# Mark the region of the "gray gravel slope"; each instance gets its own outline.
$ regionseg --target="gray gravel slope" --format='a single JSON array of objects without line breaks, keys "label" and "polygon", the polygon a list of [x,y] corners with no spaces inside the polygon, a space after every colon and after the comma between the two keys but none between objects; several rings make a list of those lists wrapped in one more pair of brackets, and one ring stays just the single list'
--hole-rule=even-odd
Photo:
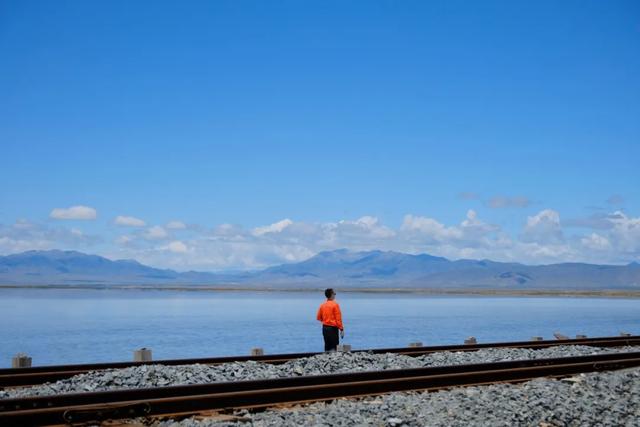
[{"label": "gray gravel slope", "polygon": [[359,353],[325,353],[307,358],[293,360],[281,365],[273,365],[251,361],[230,363],[212,366],[199,364],[170,366],[160,365],[145,365],[126,368],[91,372],[55,382],[37,386],[0,391],[0,398],[38,396],[91,391],[100,391],[129,388],[159,387],[163,386],[288,377],[306,375],[318,375],[336,373],[424,367],[542,358],[550,358],[619,352],[640,351],[640,347],[602,348],[583,346],[559,346],[540,350],[520,349],[482,349],[477,351],[459,352],[440,352],[418,357],[413,357],[389,353],[383,354]]},{"label": "gray gravel slope", "polygon": [[342,399],[327,403],[318,403],[289,409],[273,410],[252,414],[243,411],[236,414],[245,420],[241,422],[218,422],[210,420],[187,419],[180,422],[169,421],[158,423],[155,427],[175,427],[288,426],[449,426],[457,427],[474,426],[536,426],[540,427],[559,426],[640,426],[640,369],[622,371],[584,374],[561,380],[539,379],[518,385],[495,385],[478,387],[460,388],[432,393],[396,393],[357,400]]}]

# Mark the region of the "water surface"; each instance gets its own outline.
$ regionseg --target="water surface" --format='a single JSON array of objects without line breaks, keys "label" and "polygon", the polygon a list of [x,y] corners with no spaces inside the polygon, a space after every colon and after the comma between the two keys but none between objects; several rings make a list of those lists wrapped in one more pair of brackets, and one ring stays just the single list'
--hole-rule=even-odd
[{"label": "water surface", "polygon": [[[247,354],[252,347],[261,347],[268,353],[322,351],[321,329],[315,318],[317,307],[325,298],[318,292],[255,292],[122,290],[0,289],[0,367],[9,367],[13,355],[21,351],[32,356],[34,365],[80,363],[131,360],[133,350],[143,347],[152,348],[154,359],[183,358]],[[555,330],[569,336],[585,334],[591,337],[617,335],[623,330],[640,335],[640,300],[612,298],[441,296],[409,294],[338,293],[337,299],[342,308],[346,332],[346,342],[355,349],[406,346],[409,342],[422,341],[425,345],[458,344],[470,335],[482,342],[529,340],[533,335],[551,339]]]}]

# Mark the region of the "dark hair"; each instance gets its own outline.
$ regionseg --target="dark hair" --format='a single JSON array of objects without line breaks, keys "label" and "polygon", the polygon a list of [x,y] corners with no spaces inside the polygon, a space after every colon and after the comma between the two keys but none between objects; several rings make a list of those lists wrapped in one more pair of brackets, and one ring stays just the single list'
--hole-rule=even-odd
[{"label": "dark hair", "polygon": [[326,297],[326,298],[330,298],[334,293],[334,290],[331,288],[327,288],[324,293]]}]

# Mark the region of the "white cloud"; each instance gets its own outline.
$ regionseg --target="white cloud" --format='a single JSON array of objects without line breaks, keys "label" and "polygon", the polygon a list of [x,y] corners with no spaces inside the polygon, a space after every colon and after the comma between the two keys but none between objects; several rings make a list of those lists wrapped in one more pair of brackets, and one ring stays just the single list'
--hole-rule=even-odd
[{"label": "white cloud", "polygon": [[441,242],[453,239],[458,239],[462,237],[462,232],[458,229],[454,227],[448,227],[432,218],[410,215],[406,215],[401,226],[401,230],[405,232],[420,233],[425,238],[432,242]]},{"label": "white cloud", "polygon": [[564,237],[560,222],[560,217],[558,212],[550,209],[546,209],[533,216],[528,217],[521,238],[524,242],[551,243],[559,243],[564,242]]},{"label": "white cloud", "polygon": [[457,226],[447,226],[432,218],[410,215],[406,215],[400,229],[410,240],[419,241],[429,244],[443,243],[469,247],[486,245],[488,237],[499,231],[499,227],[480,220],[474,210],[468,210],[465,219]]},{"label": "white cloud", "polygon": [[121,235],[116,239],[116,243],[120,245],[126,245],[132,241],[133,239],[132,237],[125,235]]},{"label": "white cloud", "polygon": [[607,250],[611,248],[611,245],[608,239],[596,233],[593,233],[588,236],[586,236],[580,239],[581,242],[586,248],[594,250]]},{"label": "white cloud", "polygon": [[[505,230],[484,220],[478,212],[469,209],[459,222],[448,223],[426,216],[408,214],[396,228],[386,225],[378,218],[371,216],[327,222],[310,223],[285,219],[271,224],[250,228],[229,224],[207,227],[190,224],[178,241],[172,230],[181,230],[167,225],[134,230],[130,234],[110,238],[114,258],[134,258],[149,265],[186,270],[256,269],[287,262],[302,261],[321,251],[345,248],[357,251],[378,249],[412,253],[427,253],[452,259],[468,258],[536,264],[565,262],[624,263],[640,259],[640,219],[618,211],[598,216],[597,221],[582,223],[578,230],[571,228],[568,234],[558,211],[546,209],[524,218],[521,231]],[[81,230],[44,226],[22,219],[11,225],[0,225],[0,254],[32,249],[67,248],[81,249],[100,240],[95,236],[87,235]]]},{"label": "white cloud", "polygon": [[167,232],[163,227],[159,226],[154,226],[147,229],[144,235],[145,238],[152,240],[160,240],[165,238],[169,236]]},{"label": "white cloud", "polygon": [[77,228],[55,227],[31,222],[24,219],[20,219],[10,226],[0,225],[0,253],[14,253],[29,250],[60,249],[68,249],[89,247],[103,240],[98,236],[86,234]]},{"label": "white cloud", "polygon": [[167,245],[165,248],[174,253],[186,253],[188,249],[186,245],[183,242],[179,241],[173,241]]},{"label": "white cloud", "polygon": [[19,219],[14,223],[13,227],[16,229],[20,229],[25,230],[32,229],[37,226],[36,225],[25,219]]},{"label": "white cloud", "polygon": [[279,233],[294,223],[289,219],[285,219],[278,222],[265,226],[261,227],[257,227],[253,229],[253,235],[260,236],[269,233]]},{"label": "white cloud", "polygon": [[354,221],[342,220],[335,224],[329,224],[329,229],[343,240],[345,238],[349,238],[358,239],[359,241],[366,240],[374,240],[387,239],[393,237],[396,233],[391,229],[381,224],[378,218],[370,216],[364,216]]},{"label": "white cloud", "polygon": [[44,250],[53,248],[54,242],[48,240],[28,239],[17,239],[4,236],[0,236],[0,253],[4,254],[8,254],[27,251],[28,250]]},{"label": "white cloud", "polygon": [[49,216],[54,219],[63,220],[93,220],[97,218],[97,213],[96,209],[90,207],[78,205],[67,208],[56,208],[52,210]]},{"label": "white cloud", "polygon": [[562,227],[572,227],[592,229],[607,230],[613,228],[613,223],[609,220],[616,219],[617,215],[613,214],[599,213],[595,213],[588,217],[578,218],[571,218],[566,220],[562,220],[561,223]]},{"label": "white cloud", "polygon": [[114,221],[115,224],[120,226],[137,227],[142,227],[146,226],[146,222],[138,218],[130,216],[117,216]]},{"label": "white cloud", "polygon": [[472,238],[481,238],[491,233],[498,231],[500,227],[484,222],[478,218],[476,211],[472,210],[468,210],[466,215],[466,219],[461,222],[460,227],[463,234],[467,239]]},{"label": "white cloud", "polygon": [[217,226],[210,232],[211,239],[215,239],[243,241],[252,237],[240,226],[225,223]]},{"label": "white cloud", "polygon": [[168,229],[178,230],[180,229],[184,229],[186,228],[186,224],[182,223],[184,222],[174,220],[167,223],[165,227]]},{"label": "white cloud", "polygon": [[613,226],[608,233],[609,239],[618,250],[625,253],[629,256],[636,257],[640,257],[640,217],[634,218],[628,216],[624,213],[620,211],[616,211],[608,217]]}]

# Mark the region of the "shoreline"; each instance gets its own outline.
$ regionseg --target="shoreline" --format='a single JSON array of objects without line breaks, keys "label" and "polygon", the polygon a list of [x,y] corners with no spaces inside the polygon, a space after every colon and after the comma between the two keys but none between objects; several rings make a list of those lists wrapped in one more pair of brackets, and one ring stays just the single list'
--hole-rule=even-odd
[{"label": "shoreline", "polygon": [[[630,298],[640,298],[640,290],[563,290],[541,289],[519,290],[493,289],[468,289],[464,288],[450,289],[418,288],[371,288],[335,287],[342,292],[349,293],[394,294],[448,296],[498,296],[533,297],[537,296],[574,297]],[[158,285],[29,285],[16,285],[0,284],[0,289],[31,289],[54,290],[93,290],[172,291],[197,292],[274,292],[297,293],[322,292],[325,288],[290,288],[256,287],[216,286],[202,285],[170,285],[166,286]]]}]

